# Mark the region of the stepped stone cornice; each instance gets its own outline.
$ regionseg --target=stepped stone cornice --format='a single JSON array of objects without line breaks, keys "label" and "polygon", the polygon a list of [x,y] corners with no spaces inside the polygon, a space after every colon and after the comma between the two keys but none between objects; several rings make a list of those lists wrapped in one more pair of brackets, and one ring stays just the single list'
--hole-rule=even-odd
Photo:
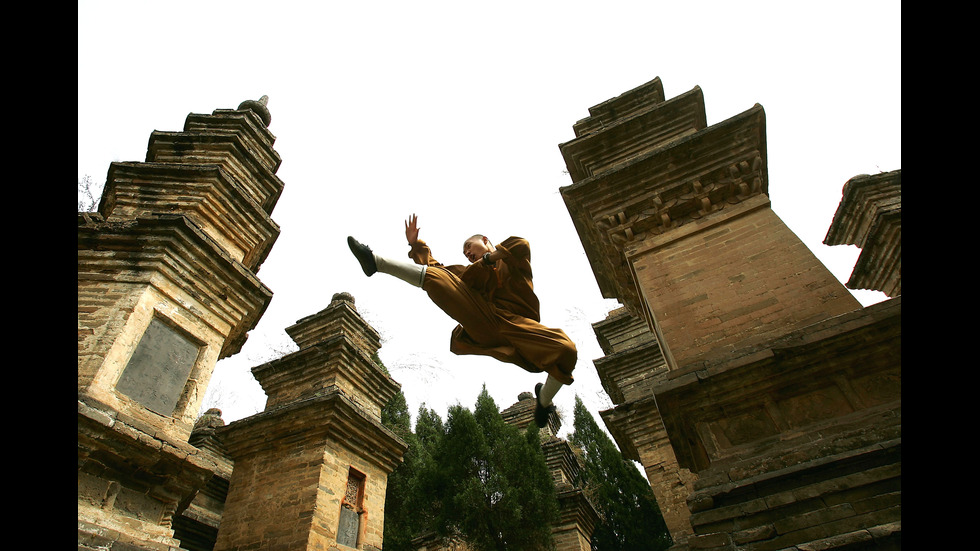
[{"label": "stepped stone cornice", "polygon": [[267,213],[271,215],[285,185],[275,173],[280,161],[276,152],[271,148],[271,144],[260,141],[258,137],[248,135],[252,127],[243,122],[248,119],[241,112],[236,117],[231,115],[219,117],[198,115],[198,119],[207,117],[198,124],[188,125],[192,129],[179,132],[155,131],[151,133],[145,162],[155,163],[216,164],[225,169],[245,191]]},{"label": "stepped stone cornice", "polygon": [[650,109],[650,106],[664,101],[665,96],[661,79],[657,77],[652,80],[615,97],[602,102],[588,109],[590,116],[580,120],[572,126],[576,136],[582,136],[599,131],[612,124],[614,120],[630,118]]},{"label": "stepped stone cornice", "polygon": [[368,356],[376,354],[381,348],[381,335],[363,319],[356,310],[354,298],[348,293],[336,293],[328,306],[316,314],[305,317],[284,330],[301,349],[315,344],[329,338],[343,334],[360,345]]},{"label": "stepped stone cornice", "polygon": [[630,106],[621,106],[617,109],[607,106],[601,109],[587,121],[595,119],[599,122],[589,126],[590,132],[579,134],[582,128],[576,127],[576,138],[559,146],[572,181],[576,182],[612,169],[644,152],[657,147],[661,147],[679,138],[703,129],[707,126],[706,121],[703,95],[700,88],[696,87],[690,91],[664,102],[662,90],[648,100],[659,102],[651,104],[638,103],[644,99],[631,98]]},{"label": "stepped stone cornice", "polygon": [[252,368],[252,372],[268,396],[267,408],[305,398],[335,387],[342,389],[347,397],[358,404],[379,420],[381,409],[397,392],[401,386],[390,378],[358,344],[347,335],[339,334],[283,357]]},{"label": "stepped stone cornice", "polygon": [[853,177],[846,182],[842,191],[842,199],[823,242],[828,245],[853,245],[862,248],[873,233],[872,228],[881,216],[901,209],[901,169],[891,172],[872,175],[865,174]]},{"label": "stepped stone cornice", "polygon": [[247,418],[232,422],[215,430],[233,459],[268,452],[271,445],[293,446],[304,440],[329,441],[352,448],[359,457],[389,473],[401,463],[408,445],[390,430],[382,425],[379,419],[366,415],[364,408],[354,402],[340,388],[332,387],[322,393],[266,410]]},{"label": "stepped stone cornice", "polygon": [[111,164],[99,212],[109,221],[119,221],[146,215],[185,215],[225,249],[237,261],[253,272],[257,272],[271,250],[280,233],[279,225],[268,215],[224,168],[217,164],[129,163],[116,162]]},{"label": "stepped stone cornice", "polygon": [[620,404],[649,394],[668,369],[658,340],[653,339],[629,349],[607,355],[593,361],[603,387],[614,404]]}]

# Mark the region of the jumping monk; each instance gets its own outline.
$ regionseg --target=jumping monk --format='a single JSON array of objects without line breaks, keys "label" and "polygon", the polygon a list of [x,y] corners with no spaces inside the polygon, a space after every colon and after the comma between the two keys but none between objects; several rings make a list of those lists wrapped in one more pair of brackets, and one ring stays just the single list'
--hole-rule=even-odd
[{"label": "jumping monk", "polygon": [[450,351],[457,355],[478,354],[516,365],[532,373],[547,372],[547,380],[536,385],[535,423],[540,429],[546,425],[550,414],[556,410],[552,400],[562,386],[573,383],[572,373],[577,360],[577,348],[562,330],[545,327],[540,323],[539,302],[533,290],[529,243],[523,238],[511,237],[495,245],[484,235],[474,235],[463,242],[463,253],[470,265],[444,265],[435,260],[425,242],[419,239],[418,217],[413,214],[405,223],[405,233],[410,249],[408,256],[414,263],[383,258],[352,237],[348,237],[349,246],[365,274],[371,276],[377,272],[386,273],[424,290],[436,305],[459,324],[452,332]]}]

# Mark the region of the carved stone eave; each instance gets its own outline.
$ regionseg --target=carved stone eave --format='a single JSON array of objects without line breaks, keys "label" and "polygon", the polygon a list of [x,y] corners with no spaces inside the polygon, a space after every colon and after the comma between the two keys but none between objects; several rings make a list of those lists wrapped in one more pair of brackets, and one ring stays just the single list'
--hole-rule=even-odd
[{"label": "carved stone eave", "polygon": [[553,477],[557,488],[560,489],[574,486],[580,478],[579,474],[582,468],[581,462],[569,442],[557,437],[551,436],[543,440],[541,444],[547,466]]},{"label": "carved stone eave", "polygon": [[880,213],[871,230],[875,240],[874,246],[866,246],[861,252],[846,285],[849,289],[860,289],[880,291],[890,297],[897,297],[902,294],[901,285],[901,211],[900,206],[896,209]]},{"label": "carved stone eave", "polygon": [[287,327],[285,331],[301,349],[314,345],[339,334],[343,334],[360,345],[369,356],[377,353],[381,346],[381,338],[379,333],[359,315],[354,305],[352,297],[345,299],[335,299],[325,308],[317,313],[298,320],[294,325]]},{"label": "carved stone eave", "polygon": [[667,366],[659,343],[655,338],[647,342],[626,350],[615,353],[593,360],[603,388],[614,403],[619,404],[649,394],[652,388],[667,371]]},{"label": "carved stone eave", "polygon": [[823,243],[830,246],[841,245],[852,245],[862,248],[872,233],[872,228],[881,213],[887,213],[901,207],[901,169],[891,172],[872,175],[865,174],[853,177],[846,182],[842,190],[842,198]]},{"label": "carved stone eave", "polygon": [[641,432],[636,427],[643,427],[643,421],[651,417],[659,417],[656,399],[652,396],[620,404],[611,409],[600,411],[600,416],[623,455],[627,459],[640,462],[641,460],[638,448],[642,445],[634,439],[641,436]]},{"label": "carved stone eave", "polygon": [[559,503],[560,527],[574,527],[582,534],[584,541],[590,541],[595,528],[599,521],[599,514],[583,490],[579,488],[573,488],[565,490],[558,491],[556,496]]},{"label": "carved stone eave", "polygon": [[269,397],[268,409],[326,391],[331,388],[340,388],[348,399],[358,404],[379,421],[381,408],[400,390],[400,385],[388,376],[349,335],[340,334],[283,357],[252,368],[252,373]]},{"label": "carved stone eave", "polygon": [[163,278],[177,288],[186,292],[187,296],[172,296],[173,300],[184,303],[188,311],[198,313],[205,324],[227,337],[218,359],[237,353],[271,301],[272,293],[252,272],[231,257],[212,239],[183,215],[150,215],[130,220],[107,222],[99,214],[78,213],[78,279],[115,277],[120,281],[129,281],[155,285],[164,293],[168,288],[157,284],[158,278]]},{"label": "carved stone eave", "polygon": [[[501,415],[506,423],[515,427],[520,431],[524,431],[534,420],[535,401],[534,397],[531,393],[527,392],[519,395],[519,401],[501,411]],[[556,410],[548,415],[548,422],[545,427],[541,428],[539,432],[543,438],[555,438],[561,426],[561,420]]]},{"label": "carved stone eave", "polygon": [[286,445],[303,440],[329,440],[352,449],[355,454],[374,464],[386,473],[390,473],[402,462],[404,453],[409,446],[375,417],[366,414],[364,408],[354,402],[340,389],[333,387],[323,393],[262,412],[219,428],[216,432],[233,460],[253,454],[260,450],[266,450],[273,445]]},{"label": "carved stone eave", "polygon": [[769,193],[764,109],[757,103],[753,108],[694,134],[688,135],[632,159],[616,168],[562,188],[561,192],[595,275],[603,297],[617,299],[635,315],[643,316],[642,302],[637,292],[625,249],[631,243],[667,232],[757,195]]},{"label": "carved stone eave", "polygon": [[847,284],[847,288],[879,290],[892,298],[901,295],[901,169],[891,172],[872,175],[858,175],[847,181],[842,192],[842,198],[827,234],[823,242],[828,245],[853,245],[862,249]]},{"label": "carved stone eave", "polygon": [[632,342],[646,341],[654,338],[645,321],[641,318],[631,315],[627,309],[620,307],[608,313],[605,319],[591,324],[597,340],[604,354],[609,355],[622,350],[624,346],[630,347]]},{"label": "carved stone eave", "polygon": [[189,132],[205,131],[219,133],[239,134],[245,137],[248,143],[255,146],[251,152],[262,164],[274,173],[278,171],[281,164],[281,157],[273,148],[276,138],[259,115],[250,109],[216,109],[210,114],[189,114],[185,120],[184,131]]},{"label": "carved stone eave", "polygon": [[194,132],[177,132],[155,131],[151,134],[146,157],[147,163],[215,164],[221,166],[237,181],[267,214],[271,214],[285,185],[270,168],[269,163],[278,163],[278,158],[267,154],[260,157],[255,150],[261,151],[261,146],[240,133],[223,132],[211,128]]}]

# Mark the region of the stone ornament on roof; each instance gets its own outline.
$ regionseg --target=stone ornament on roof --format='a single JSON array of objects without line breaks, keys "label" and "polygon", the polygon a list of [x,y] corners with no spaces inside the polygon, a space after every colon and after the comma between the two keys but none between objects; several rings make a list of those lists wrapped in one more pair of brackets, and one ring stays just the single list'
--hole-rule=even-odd
[{"label": "stone ornament on roof", "polygon": [[269,99],[267,95],[263,95],[259,100],[245,100],[238,106],[238,110],[250,110],[256,113],[267,127],[271,124],[271,113],[267,107],[268,99]]}]

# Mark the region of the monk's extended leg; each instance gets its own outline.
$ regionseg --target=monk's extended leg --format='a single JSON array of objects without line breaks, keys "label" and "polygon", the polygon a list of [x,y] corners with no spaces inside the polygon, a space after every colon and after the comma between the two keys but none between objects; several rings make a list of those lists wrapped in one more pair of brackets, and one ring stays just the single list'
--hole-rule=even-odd
[{"label": "monk's extended leg", "polygon": [[541,371],[546,371],[548,375],[544,383],[539,383],[534,387],[537,400],[535,412],[535,422],[540,427],[546,426],[549,415],[554,411],[553,399],[562,386],[570,384],[574,381],[572,374],[577,361],[577,350],[575,344],[561,329],[549,328],[533,320],[514,315],[505,315],[500,324],[500,335],[517,350],[521,357]]},{"label": "monk's extended leg", "polygon": [[426,267],[411,262],[388,259],[375,254],[369,247],[360,243],[352,237],[348,237],[348,243],[351,250],[366,275],[371,276],[376,272],[386,273],[417,287],[422,287],[425,277]]},{"label": "monk's extended leg", "polygon": [[484,298],[471,289],[452,273],[440,267],[432,267],[428,272],[422,287],[435,305],[464,328],[468,338],[478,345],[492,347],[503,343],[498,334],[497,320],[491,311],[491,307]]}]

